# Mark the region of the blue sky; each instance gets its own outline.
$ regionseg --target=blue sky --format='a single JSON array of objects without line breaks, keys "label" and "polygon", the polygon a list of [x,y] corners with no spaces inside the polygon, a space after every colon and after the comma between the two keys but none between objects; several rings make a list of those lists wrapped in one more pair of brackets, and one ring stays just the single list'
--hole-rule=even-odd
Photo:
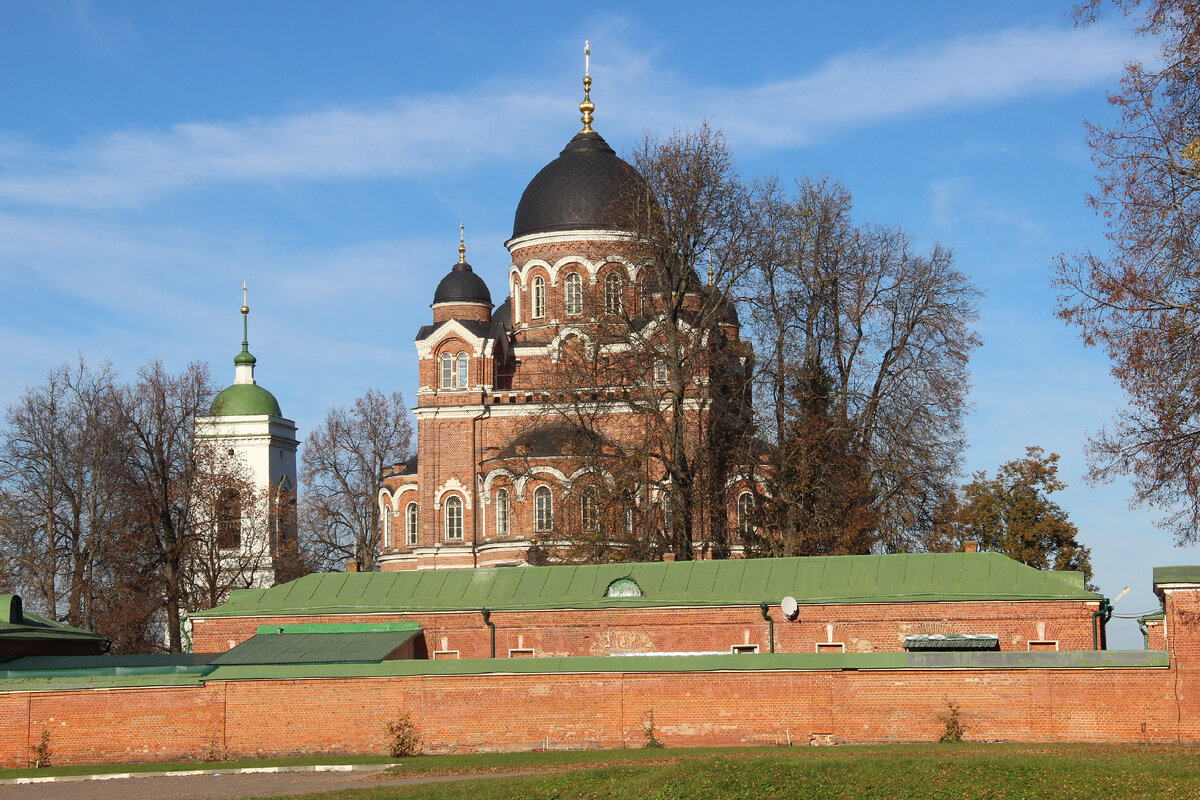
[{"label": "blue sky", "polygon": [[[458,224],[465,221],[469,259],[500,296],[508,263],[503,247],[522,188],[577,130],[583,39],[591,39],[597,130],[625,154],[646,130],[665,134],[707,119],[725,131],[746,174],[828,174],[853,190],[860,219],[904,226],[925,245],[941,240],[985,294],[979,328],[985,343],[975,356],[966,471],[995,468],[1035,444],[1062,455],[1063,504],[1092,548],[1097,583],[1110,597],[1132,584],[1119,613],[1152,609],[1151,566],[1199,561],[1196,548],[1177,549],[1146,512],[1128,510],[1128,485],[1086,486],[1083,444],[1123,401],[1104,360],[1055,319],[1049,267],[1056,252],[1103,246],[1103,226],[1083,201],[1095,182],[1082,122],[1111,120],[1105,97],[1129,58],[1153,58],[1153,42],[1133,38],[1117,15],[1081,31],[1068,18],[1070,3],[606,4],[594,12],[563,4],[17,2],[0,0],[0,398],[6,406],[54,366],[82,354],[92,361],[111,360],[127,377],[151,357],[177,368],[194,358],[208,360],[219,383],[231,382],[240,335],[241,282],[250,284],[252,350],[259,359],[258,377],[306,434],[332,404],[347,404],[369,387],[416,392],[414,331],[429,319],[432,289],[456,258]],[[1114,645],[1141,646],[1135,625],[1113,623]]]}]

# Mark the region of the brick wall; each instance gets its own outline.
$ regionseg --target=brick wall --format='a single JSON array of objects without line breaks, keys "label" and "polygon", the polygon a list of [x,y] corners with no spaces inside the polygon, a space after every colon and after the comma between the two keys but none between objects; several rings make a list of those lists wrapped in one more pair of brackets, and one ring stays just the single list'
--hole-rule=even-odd
[{"label": "brick wall", "polygon": [[201,760],[212,752],[229,758],[384,752],[386,721],[405,709],[411,711],[429,752],[515,751],[540,749],[548,739],[552,749],[640,746],[643,714],[653,710],[658,736],[669,746],[706,746],[783,743],[807,744],[814,739],[846,743],[933,741],[941,734],[947,699],[959,704],[967,740],[1163,742],[1200,740],[1196,702],[1175,700],[1176,669],[1112,668],[1092,670],[1017,669],[1009,670],[779,671],[678,673],[502,674],[214,682],[202,687],[0,694],[0,766],[25,766],[43,728],[48,730],[56,764],[136,761]]},{"label": "brick wall", "polygon": [[[1025,651],[1031,641],[1055,641],[1060,650],[1092,649],[1092,604],[1073,602],[913,603],[861,605],[802,606],[795,622],[787,621],[777,605],[768,608],[775,621],[775,647],[778,652],[814,653],[818,643],[841,643],[846,652],[900,652],[907,634],[982,633],[999,635],[1002,651]],[[496,627],[496,656],[505,658],[511,649],[534,649],[537,656],[590,656],[626,652],[729,652],[734,645],[757,645],[764,654],[770,650],[769,627],[757,605],[737,608],[687,608],[618,610],[494,611],[491,618]],[[357,622],[416,621],[423,629],[428,649],[458,651],[463,658],[489,657],[489,631],[478,611],[421,614],[304,616],[194,619],[192,639],[195,652],[222,652],[252,636],[259,625],[316,622]]]}]

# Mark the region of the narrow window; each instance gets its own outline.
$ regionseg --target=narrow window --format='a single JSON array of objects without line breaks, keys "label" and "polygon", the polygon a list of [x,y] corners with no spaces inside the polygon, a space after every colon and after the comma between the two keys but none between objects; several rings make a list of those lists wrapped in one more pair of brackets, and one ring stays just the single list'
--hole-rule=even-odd
[{"label": "narrow window", "polygon": [[418,539],[418,504],[415,502],[409,502],[406,508],[406,541],[409,546],[416,546]]},{"label": "narrow window", "polygon": [[669,536],[674,532],[674,500],[671,492],[664,492],[662,495],[662,508],[663,530]]},{"label": "narrow window", "polygon": [[572,272],[567,275],[565,279],[565,312],[569,315],[578,315],[582,313],[583,307],[583,296],[582,279],[579,273]]},{"label": "narrow window", "polygon": [[449,541],[458,541],[463,539],[463,500],[456,496],[450,496],[445,503],[445,538]]},{"label": "narrow window", "polygon": [[624,521],[626,534],[632,536],[634,529],[634,500],[631,492],[627,489],[622,491],[622,500]]},{"label": "narrow window", "polygon": [[496,530],[497,536],[505,537],[509,535],[509,495],[508,490],[502,488],[497,491],[496,498]]},{"label": "narrow window", "polygon": [[667,367],[665,361],[660,359],[655,362],[655,382],[661,384],[666,384],[668,379]]},{"label": "narrow window", "polygon": [[543,278],[539,276],[534,278],[532,286],[533,296],[533,301],[532,318],[541,318],[545,316],[545,282]]},{"label": "narrow window", "polygon": [[441,388],[446,389],[453,388],[454,374],[454,359],[453,355],[447,352],[442,354],[440,358],[441,368]]},{"label": "narrow window", "polygon": [[383,548],[391,548],[392,519],[391,506],[386,504],[381,507],[381,512],[383,535]]},{"label": "narrow window", "polygon": [[217,547],[222,550],[231,550],[240,548],[241,541],[242,515],[242,505],[239,492],[234,489],[222,490],[219,496],[217,506]]},{"label": "narrow window", "polygon": [[518,281],[514,280],[512,284],[511,301],[512,321],[514,324],[520,322],[520,286]]},{"label": "narrow window", "polygon": [[468,358],[466,352],[459,352],[457,358],[458,388],[466,388],[468,384]]},{"label": "narrow window", "polygon": [[597,494],[595,489],[590,487],[583,490],[581,497],[581,518],[582,530],[586,532],[595,532],[599,530],[599,514]]},{"label": "narrow window", "polygon": [[550,488],[546,486],[539,486],[534,493],[535,511],[535,531],[540,533],[549,532],[553,527],[553,500]]},{"label": "narrow window", "polygon": [[622,295],[623,285],[621,277],[615,273],[610,273],[605,279],[604,285],[605,289],[605,310],[607,314],[614,315],[621,315],[623,311]]},{"label": "narrow window", "polygon": [[745,537],[753,534],[757,531],[754,523],[755,505],[753,495],[747,491],[741,493],[738,497],[737,505],[738,527],[739,535]]}]

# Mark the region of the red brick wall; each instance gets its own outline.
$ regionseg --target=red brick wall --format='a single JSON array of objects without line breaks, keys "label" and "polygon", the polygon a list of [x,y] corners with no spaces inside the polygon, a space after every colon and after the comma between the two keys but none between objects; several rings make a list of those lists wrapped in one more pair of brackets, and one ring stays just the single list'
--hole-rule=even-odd
[{"label": "red brick wall", "polygon": [[49,730],[56,764],[203,759],[209,753],[238,757],[384,752],[384,723],[403,710],[411,711],[429,752],[520,751],[549,746],[556,749],[640,746],[643,714],[653,710],[658,736],[669,746],[769,744],[791,740],[802,745],[827,737],[838,743],[933,741],[941,734],[947,699],[958,704],[968,740],[1161,742],[1200,739],[1196,701],[1175,702],[1175,669],[1121,669],[1089,670],[943,670],[414,676],[349,679],[237,681],[201,687],[7,694],[0,697],[0,766],[24,766],[43,728]]},{"label": "red brick wall", "polygon": [[[1057,640],[1061,651],[1092,649],[1092,608],[1081,602],[927,603],[824,606],[802,606],[796,622],[787,622],[777,606],[768,609],[775,621],[776,652],[814,653],[818,642],[843,642],[846,652],[900,652],[905,635],[939,633],[986,633],[999,635],[1001,651],[1025,651],[1030,640]],[[537,656],[576,656],[607,655],[614,652],[662,652],[729,651],[733,645],[758,644],[760,653],[770,651],[769,628],[757,606],[735,608],[693,608],[522,612],[494,611],[491,618],[496,627],[496,656],[506,657],[510,649],[534,649]],[[252,636],[260,624],[286,624],[308,622],[349,622],[416,621],[423,627],[429,650],[458,650],[463,658],[489,657],[489,631],[477,610],[468,612],[378,615],[294,616],[266,618],[198,618],[194,622],[192,637],[195,652],[222,652]]]}]

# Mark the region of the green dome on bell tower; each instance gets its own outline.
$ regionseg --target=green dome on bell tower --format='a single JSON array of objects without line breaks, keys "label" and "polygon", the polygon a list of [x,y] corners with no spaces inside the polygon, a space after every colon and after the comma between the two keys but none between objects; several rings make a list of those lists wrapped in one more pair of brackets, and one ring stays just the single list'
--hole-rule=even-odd
[{"label": "green dome on bell tower", "polygon": [[257,384],[253,374],[257,359],[248,351],[248,317],[249,309],[246,303],[246,286],[244,282],[243,287],[243,305],[240,310],[243,316],[243,339],[241,352],[234,357],[235,371],[235,382],[215,396],[211,409],[211,416],[255,416],[268,415],[282,418],[282,413],[277,400],[270,392]]}]

